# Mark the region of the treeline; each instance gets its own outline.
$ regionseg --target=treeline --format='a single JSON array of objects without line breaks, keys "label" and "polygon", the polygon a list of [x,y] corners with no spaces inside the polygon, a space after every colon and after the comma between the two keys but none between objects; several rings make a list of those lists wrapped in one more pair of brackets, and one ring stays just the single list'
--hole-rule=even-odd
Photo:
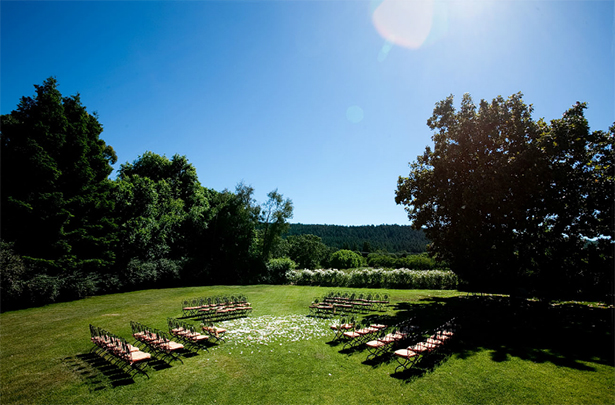
[{"label": "treeline", "polygon": [[292,216],[292,203],[275,190],[269,193],[267,201],[260,204],[253,199],[253,188],[240,183],[234,191],[216,191],[201,185],[194,167],[185,156],[175,155],[171,159],[148,151],[134,161],[121,164],[116,179],[110,179],[117,157],[113,148],[101,139],[102,127],[96,115],[88,112],[78,96],[64,97],[58,92],[56,79],[50,78],[36,88],[35,97],[23,97],[14,111],[1,117],[2,173],[0,264],[0,293],[2,310],[133,289],[194,285],[268,282],[267,262]]},{"label": "treeline", "polygon": [[1,117],[2,175],[0,261],[0,301],[2,311],[99,294],[148,288],[217,284],[286,283],[286,272],[291,269],[354,268],[375,265],[383,267],[401,266],[416,269],[437,268],[432,258],[408,256],[407,251],[424,252],[427,242],[423,234],[401,226],[358,227],[293,225],[289,232],[288,220],[293,216],[293,204],[275,189],[269,193],[267,201],[260,203],[253,199],[254,189],[242,183],[233,190],[216,191],[200,184],[195,168],[185,156],[175,155],[170,158],[148,151],[133,161],[120,164],[116,178],[110,179],[117,157],[113,148],[100,137],[103,128],[96,115],[88,112],[78,96],[63,97],[57,88],[57,80],[50,78],[37,87],[34,97],[23,97],[14,111]]},{"label": "treeline", "polygon": [[393,253],[421,253],[426,251],[429,241],[421,230],[414,230],[411,226],[393,225],[344,226],[338,225],[325,225],[291,224],[286,235],[291,236],[310,234],[320,237],[323,243],[329,247],[336,249],[344,249],[366,253],[370,253],[379,251]]}]

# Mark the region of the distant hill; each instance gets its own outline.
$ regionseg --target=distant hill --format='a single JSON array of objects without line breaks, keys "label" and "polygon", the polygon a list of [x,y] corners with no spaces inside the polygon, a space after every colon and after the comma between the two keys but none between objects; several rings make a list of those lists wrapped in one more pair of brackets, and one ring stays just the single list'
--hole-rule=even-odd
[{"label": "distant hill", "polygon": [[320,237],[325,245],[339,249],[346,249],[362,251],[374,251],[381,250],[393,253],[401,252],[414,253],[425,252],[428,241],[423,232],[412,229],[411,226],[393,225],[346,226],[336,225],[324,225],[290,224],[290,228],[285,236],[294,235],[312,234]]}]

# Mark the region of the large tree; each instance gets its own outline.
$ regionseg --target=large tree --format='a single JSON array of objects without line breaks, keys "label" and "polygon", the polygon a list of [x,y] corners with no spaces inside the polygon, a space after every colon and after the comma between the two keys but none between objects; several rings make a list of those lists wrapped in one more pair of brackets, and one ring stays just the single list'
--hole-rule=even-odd
[{"label": "large tree", "polygon": [[119,263],[129,269],[127,283],[135,285],[150,285],[180,279],[180,267],[177,263],[198,255],[203,248],[204,233],[209,220],[210,208],[205,189],[199,183],[195,169],[184,156],[174,155],[171,159],[151,152],[146,152],[133,162],[121,165],[116,183],[116,211],[120,218],[120,226]]},{"label": "large tree", "polygon": [[260,208],[253,197],[254,189],[250,186],[242,183],[238,184],[234,193],[228,190],[221,192],[209,190],[211,201],[211,220],[205,234],[202,251],[197,261],[200,265],[192,272],[201,282],[229,284],[252,282],[258,273],[264,271],[264,264],[260,259],[255,247],[256,229]]},{"label": "large tree", "polygon": [[454,108],[452,96],[436,104],[433,115],[426,124],[434,131],[434,148],[429,147],[412,163],[409,177],[399,177],[395,201],[405,206],[414,227],[425,230],[427,237],[433,242],[432,251],[451,264],[452,269],[475,287],[504,287],[509,289],[521,286],[547,292],[570,292],[585,282],[584,289],[590,289],[603,279],[612,260],[613,176],[613,126],[608,134],[602,131],[591,132],[583,114],[584,104],[576,104],[559,119],[548,123],[531,119],[532,107],[525,104],[520,93],[505,99],[497,97],[490,103],[483,100],[477,108],[469,95],[464,95],[459,112]]},{"label": "large tree", "polygon": [[281,235],[287,230],[289,226],[287,221],[293,216],[293,205],[290,199],[284,199],[282,195],[276,189],[268,193],[268,200],[261,207],[259,220],[260,226],[258,232],[258,243],[262,260],[266,262],[275,246],[281,241]]},{"label": "large tree", "polygon": [[35,97],[23,97],[14,111],[1,117],[2,171],[2,238],[14,243],[15,252],[25,257],[30,264],[37,263],[49,271],[56,272],[95,270],[108,266],[113,263],[114,224],[110,213],[114,207],[110,195],[112,183],[108,178],[116,161],[115,151],[100,138],[103,129],[96,116],[87,112],[78,95],[63,98],[54,78],[49,78],[41,85],[35,85],[36,93]]},{"label": "large tree", "polygon": [[297,264],[299,268],[308,269],[315,269],[323,266],[326,262],[330,253],[330,249],[323,243],[321,238],[315,235],[307,234],[301,235],[292,235],[283,240],[278,251],[277,256],[287,256]]}]

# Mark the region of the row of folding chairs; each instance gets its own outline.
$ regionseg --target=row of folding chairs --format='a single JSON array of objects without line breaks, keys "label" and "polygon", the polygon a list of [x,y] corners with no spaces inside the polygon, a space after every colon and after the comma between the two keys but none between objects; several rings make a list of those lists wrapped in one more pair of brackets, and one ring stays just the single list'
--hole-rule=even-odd
[{"label": "row of folding chairs", "polygon": [[321,316],[328,317],[338,315],[344,315],[356,313],[368,313],[374,311],[385,311],[388,304],[388,295],[370,294],[362,294],[329,292],[322,298],[315,298],[309,308],[309,314],[313,316]]},{"label": "row of folding chairs", "polygon": [[330,327],[335,333],[334,341],[337,340],[344,341],[344,349],[352,347],[357,347],[368,341],[372,338],[382,335],[387,328],[387,325],[377,323],[373,323],[366,320],[359,322],[355,316],[351,316],[347,317],[341,317],[338,322],[334,323]]},{"label": "row of folding chairs", "polygon": [[113,334],[103,329],[90,324],[91,341],[96,345],[94,349],[100,356],[106,358],[117,366],[125,370],[128,368],[144,374],[149,378],[149,376],[144,369],[147,363],[152,357],[150,353],[144,352],[137,347],[130,344],[124,339]]},{"label": "row of folding chairs", "polygon": [[328,302],[335,303],[350,304],[357,310],[360,312],[364,310],[371,311],[385,311],[386,307],[389,303],[389,299],[388,294],[344,292],[331,291],[323,296],[323,301]]},{"label": "row of folding chairs", "polygon": [[[447,348],[458,332],[455,320],[454,318],[438,328],[424,340],[421,340],[403,349],[397,349],[394,353],[399,364],[395,369],[395,373],[411,368],[428,357]],[[425,332],[422,336],[427,336]]]},{"label": "row of folding chairs", "polygon": [[252,312],[253,308],[248,304],[236,303],[238,304],[229,304],[216,307],[203,308],[198,311],[197,318],[203,322],[219,322],[232,319],[235,319],[248,316]]},{"label": "row of folding chairs", "polygon": [[385,329],[386,331],[387,325],[372,323],[364,319],[363,322],[357,323],[350,323],[351,328],[344,331],[341,335],[341,337],[344,341],[343,350],[351,348],[355,348],[361,346],[367,342],[382,335]]},{"label": "row of folding chairs", "polygon": [[149,351],[155,353],[156,357],[163,359],[179,360],[183,365],[183,362],[180,357],[176,354],[184,349],[184,345],[171,340],[170,336],[166,332],[153,328],[148,327],[138,322],[132,321],[131,322],[132,333],[137,342],[137,346],[141,345]]},{"label": "row of folding chairs", "polygon": [[188,346],[198,351],[199,349],[206,350],[206,345],[209,340],[209,336],[196,331],[195,327],[188,323],[172,318],[168,318],[167,321],[170,334],[180,340]]},{"label": "row of folding chairs", "polygon": [[368,361],[381,356],[389,354],[405,342],[413,340],[416,336],[418,327],[412,324],[414,319],[409,319],[407,320],[395,325],[378,338],[369,341],[365,344],[369,353],[366,360]]},{"label": "row of folding chairs", "polygon": [[246,316],[252,312],[252,307],[245,296],[242,295],[238,296],[220,296],[201,298],[197,298],[190,300],[184,300],[182,304],[182,311],[183,317],[197,317],[204,321],[216,322]]}]

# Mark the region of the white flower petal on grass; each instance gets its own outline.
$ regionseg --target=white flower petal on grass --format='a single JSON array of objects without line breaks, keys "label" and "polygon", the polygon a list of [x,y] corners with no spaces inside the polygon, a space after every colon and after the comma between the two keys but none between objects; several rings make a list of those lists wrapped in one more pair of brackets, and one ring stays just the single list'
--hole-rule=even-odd
[{"label": "white flower petal on grass", "polygon": [[236,344],[246,345],[249,346],[253,343],[268,345],[270,343],[291,342],[327,336],[329,333],[329,320],[308,318],[303,315],[289,315],[284,317],[264,316],[253,318],[244,318],[237,320],[223,322],[224,327],[227,329],[227,336],[235,340]]}]

